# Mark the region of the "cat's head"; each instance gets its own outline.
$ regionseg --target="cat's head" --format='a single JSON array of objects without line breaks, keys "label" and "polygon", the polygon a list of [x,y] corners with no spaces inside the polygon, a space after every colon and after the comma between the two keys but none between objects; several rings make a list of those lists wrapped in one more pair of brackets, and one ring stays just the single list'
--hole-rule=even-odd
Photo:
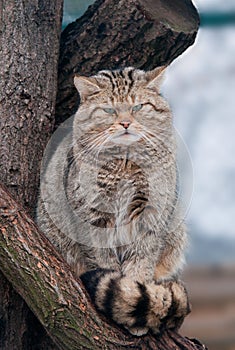
[{"label": "cat's head", "polygon": [[129,67],[122,70],[111,71],[107,70],[101,71],[96,75],[89,77],[79,76],[75,76],[74,83],[80,95],[81,103],[75,117],[74,128],[80,133],[90,134],[99,137],[99,143],[107,144],[111,143],[129,145],[135,142],[151,140],[151,134],[162,134],[171,124],[171,115],[168,105],[159,92],[163,76],[164,67],[160,67],[147,72]]}]

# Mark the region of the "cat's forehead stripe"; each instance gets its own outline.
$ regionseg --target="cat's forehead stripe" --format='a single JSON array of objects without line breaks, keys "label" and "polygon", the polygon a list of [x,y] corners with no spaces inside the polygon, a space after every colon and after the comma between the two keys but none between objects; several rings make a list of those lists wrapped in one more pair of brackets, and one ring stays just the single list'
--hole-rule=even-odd
[{"label": "cat's forehead stripe", "polygon": [[130,93],[131,89],[132,88],[134,83],[133,76],[133,70],[131,69],[132,70],[128,70],[128,72],[127,72],[130,84],[129,85],[129,89],[128,93]]},{"label": "cat's forehead stripe", "polygon": [[134,82],[133,73],[134,69],[123,69],[125,70],[109,71],[104,71],[100,72],[100,76],[104,76],[104,77],[108,78],[111,84],[112,92],[113,97],[115,97],[119,99],[128,96],[134,84]]},{"label": "cat's forehead stripe", "polygon": [[109,76],[111,75],[105,72],[103,72],[100,74],[106,77],[110,80],[112,86],[112,90],[114,90],[115,86],[115,85],[111,76]]}]

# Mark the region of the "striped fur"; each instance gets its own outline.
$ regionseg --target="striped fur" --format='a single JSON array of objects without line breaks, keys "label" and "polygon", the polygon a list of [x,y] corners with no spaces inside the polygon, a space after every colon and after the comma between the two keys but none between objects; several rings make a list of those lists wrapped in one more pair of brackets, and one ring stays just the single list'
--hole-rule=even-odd
[{"label": "striped fur", "polygon": [[182,283],[172,281],[159,284],[155,282],[144,284],[126,277],[121,276],[118,272],[107,270],[96,269],[96,270],[89,271],[82,275],[81,278],[89,293],[93,301],[101,312],[129,330],[133,335],[144,335],[150,328],[154,333],[158,333],[162,327],[173,328],[179,328],[184,318],[190,311],[186,290]]},{"label": "striped fur", "polygon": [[62,254],[85,285],[94,303],[101,312],[136,335],[142,335],[150,330],[156,333],[164,326],[172,328],[179,326],[189,310],[187,294],[183,285],[177,280],[184,261],[184,252],[187,242],[185,227],[178,208],[175,141],[171,114],[168,104],[159,93],[163,68],[158,68],[153,71],[146,72],[129,67],[122,70],[112,71],[102,71],[91,77],[75,77],[75,84],[80,94],[81,104],[74,118],[71,135],[61,141],[44,170],[39,201],[37,218],[39,226]]}]

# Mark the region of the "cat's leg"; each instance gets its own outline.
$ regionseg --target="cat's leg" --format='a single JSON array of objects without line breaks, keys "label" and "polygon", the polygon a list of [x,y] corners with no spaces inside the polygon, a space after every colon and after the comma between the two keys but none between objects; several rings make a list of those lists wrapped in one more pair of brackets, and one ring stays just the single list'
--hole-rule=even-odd
[{"label": "cat's leg", "polygon": [[178,278],[184,264],[184,251],[187,245],[187,241],[186,236],[184,223],[177,226],[177,231],[175,232],[173,231],[168,234],[164,242],[164,249],[161,249],[161,253],[160,253],[154,268],[154,278],[156,282],[161,284],[167,287],[171,290],[172,294],[172,305],[167,317],[164,321],[168,328],[179,328],[181,325],[185,317],[190,311],[190,306],[186,289],[183,283]]},{"label": "cat's leg", "polygon": [[87,289],[93,301],[100,311],[101,311],[111,318],[117,323],[128,329],[130,333],[139,336],[146,334],[150,328],[154,333],[158,333],[164,319],[168,321],[167,317],[172,310],[172,305],[176,288],[171,285],[156,284],[154,281],[150,283],[143,283],[136,281],[129,277],[125,276],[121,276],[120,272],[99,269],[90,271],[82,275],[81,278]]},{"label": "cat's leg", "polygon": [[[159,329],[159,317],[160,315],[161,326],[165,326],[168,328],[179,328],[181,325],[185,317],[190,311],[190,307],[187,292],[185,286],[177,277],[182,266],[183,254],[181,250],[176,243],[173,248],[172,245],[165,244],[165,249],[158,253],[156,253],[157,249],[147,252],[137,259],[129,260],[123,263],[122,269],[124,274],[128,280],[136,281],[144,285],[150,297],[148,316],[148,326],[153,332],[157,333]],[[160,286],[166,290],[171,294],[171,303],[165,318],[162,318],[161,307],[158,308],[160,294],[158,293]],[[148,247],[154,246],[149,243]]]},{"label": "cat's leg", "polygon": [[161,284],[170,289],[172,293],[172,304],[167,317],[164,322],[168,328],[179,328],[181,325],[185,317],[189,314],[191,310],[187,291],[183,283],[179,280],[177,276],[177,271],[172,275],[175,277],[171,277],[172,271],[170,268],[170,264],[168,259],[162,260],[160,264],[158,264],[155,270],[155,277],[156,283]]}]

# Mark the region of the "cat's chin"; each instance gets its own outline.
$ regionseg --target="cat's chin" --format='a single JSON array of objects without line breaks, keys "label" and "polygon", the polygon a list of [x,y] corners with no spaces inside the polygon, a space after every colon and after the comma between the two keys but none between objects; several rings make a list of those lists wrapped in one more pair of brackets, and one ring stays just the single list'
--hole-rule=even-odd
[{"label": "cat's chin", "polygon": [[127,145],[127,146],[132,144],[140,140],[141,136],[137,134],[126,132],[112,138],[111,142],[120,145]]}]

